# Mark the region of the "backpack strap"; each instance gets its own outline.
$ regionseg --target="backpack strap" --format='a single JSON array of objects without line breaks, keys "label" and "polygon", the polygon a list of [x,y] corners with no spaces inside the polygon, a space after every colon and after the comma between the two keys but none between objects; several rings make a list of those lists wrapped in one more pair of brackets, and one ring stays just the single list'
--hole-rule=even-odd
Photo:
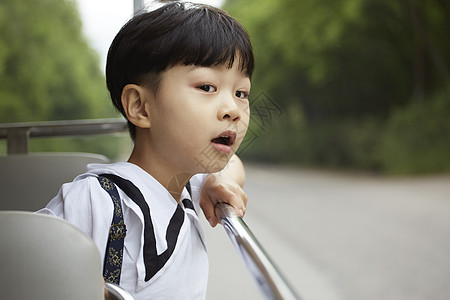
[{"label": "backpack strap", "polygon": [[100,175],[98,179],[101,186],[110,196],[114,206],[114,210],[105,253],[103,274],[104,280],[118,285],[120,283],[120,279],[123,257],[124,239],[126,235],[126,227],[124,223],[122,205],[116,186],[112,181],[107,178]]}]

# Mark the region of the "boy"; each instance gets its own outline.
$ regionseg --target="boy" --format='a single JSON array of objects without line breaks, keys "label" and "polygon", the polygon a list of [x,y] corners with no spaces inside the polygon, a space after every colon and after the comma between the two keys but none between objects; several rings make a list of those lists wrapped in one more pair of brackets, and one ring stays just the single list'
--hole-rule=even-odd
[{"label": "boy", "polygon": [[88,172],[77,177],[72,183],[64,184],[55,198],[41,212],[59,216],[75,224],[92,237],[104,259],[104,280],[118,283],[137,299],[205,299],[208,265],[204,240],[197,215],[200,207],[213,228],[219,222],[213,209],[218,202],[228,202],[243,216],[247,200],[242,188],[245,178],[242,163],[234,154],[245,136],[249,120],[249,104],[250,80],[254,66],[253,51],[247,34],[238,22],[221,10],[208,6],[175,2],[133,18],[119,32],[109,48],[106,70],[107,85],[114,105],[127,119],[134,147],[128,161],[105,165],[89,165]]}]

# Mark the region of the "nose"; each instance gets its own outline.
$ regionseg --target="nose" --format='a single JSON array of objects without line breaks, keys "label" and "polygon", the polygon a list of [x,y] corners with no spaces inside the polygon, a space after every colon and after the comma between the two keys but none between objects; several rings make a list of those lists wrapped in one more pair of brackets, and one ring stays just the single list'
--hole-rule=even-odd
[{"label": "nose", "polygon": [[240,120],[241,116],[241,114],[238,106],[235,99],[231,96],[226,96],[228,97],[224,97],[219,110],[218,112],[218,116],[219,120],[230,120],[234,122],[236,122]]}]

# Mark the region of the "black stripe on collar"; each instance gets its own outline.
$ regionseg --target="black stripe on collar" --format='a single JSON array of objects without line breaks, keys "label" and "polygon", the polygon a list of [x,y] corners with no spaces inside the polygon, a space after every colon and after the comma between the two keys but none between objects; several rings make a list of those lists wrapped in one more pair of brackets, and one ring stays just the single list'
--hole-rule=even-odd
[{"label": "black stripe on collar", "polygon": [[167,249],[159,255],[157,254],[155,234],[150,212],[150,208],[148,205],[139,189],[130,181],[114,174],[102,174],[101,176],[106,177],[115,183],[122,191],[140,207],[144,217],[144,239],[143,256],[146,272],[145,281],[149,281],[167,262],[174,251],[181,228],[184,221],[184,212],[180,205],[178,205],[169,223],[166,234]]},{"label": "black stripe on collar", "polygon": [[193,204],[191,200],[186,198],[187,199],[182,200],[182,202],[185,208],[194,210],[195,211],[196,211]]}]

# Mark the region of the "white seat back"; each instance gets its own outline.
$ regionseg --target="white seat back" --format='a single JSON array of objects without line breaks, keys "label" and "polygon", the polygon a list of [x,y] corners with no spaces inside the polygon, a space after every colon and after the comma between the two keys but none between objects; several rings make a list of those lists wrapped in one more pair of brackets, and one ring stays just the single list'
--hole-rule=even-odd
[{"label": "white seat back", "polygon": [[19,300],[29,299],[42,300],[56,299],[73,300],[88,299],[97,300],[104,299],[101,263],[100,255],[94,242],[84,233],[65,221],[54,217],[26,212],[0,211],[0,299]]},{"label": "white seat back", "polygon": [[78,175],[86,171],[86,165],[90,163],[108,163],[109,161],[105,156],[87,153],[36,153],[38,154],[14,155],[4,155],[0,156],[0,210],[12,210],[35,211],[44,207],[57,193],[61,185],[66,182],[71,182]]}]

